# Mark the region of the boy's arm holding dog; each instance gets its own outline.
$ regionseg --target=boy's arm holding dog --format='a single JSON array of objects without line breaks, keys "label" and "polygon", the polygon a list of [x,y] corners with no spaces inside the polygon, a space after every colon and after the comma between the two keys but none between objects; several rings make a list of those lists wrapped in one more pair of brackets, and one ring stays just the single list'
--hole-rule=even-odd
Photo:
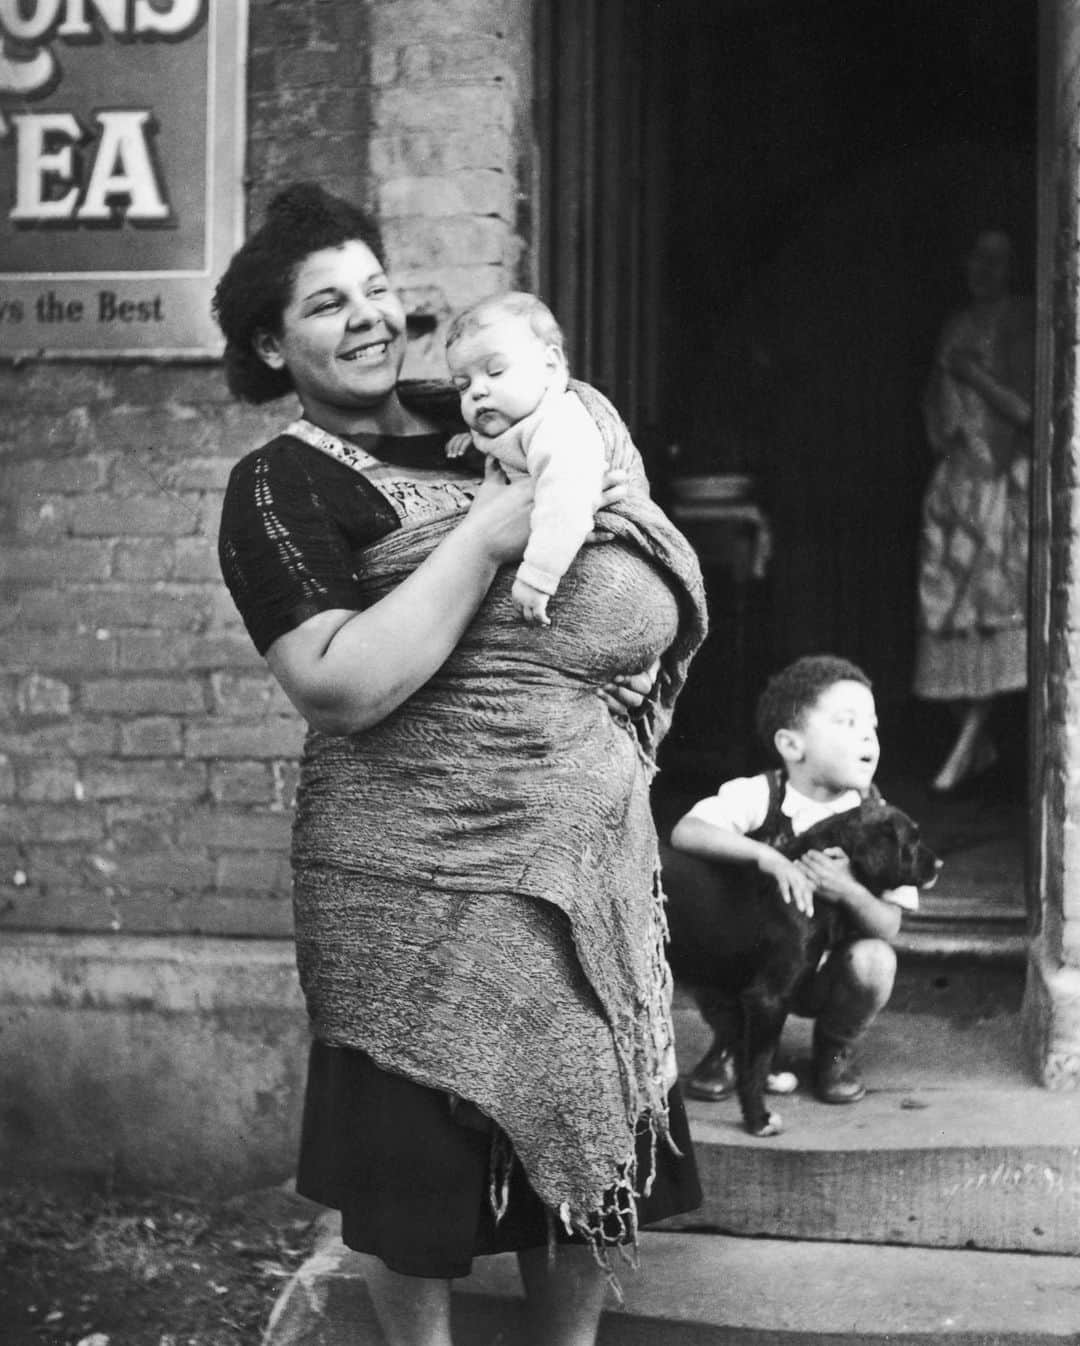
[{"label": "boy's arm holding dog", "polygon": [[[804,853],[794,864],[812,884],[817,897],[840,905],[859,934],[893,943],[900,930],[902,915],[902,903],[875,896],[853,876],[847,855],[837,847],[822,851],[812,850]],[[898,897],[904,890],[897,890]]]},{"label": "boy's arm holding dog", "polygon": [[[813,912],[814,883],[810,877],[777,849],[745,834],[764,821],[764,812],[758,820],[729,817],[715,801],[724,794],[723,788],[718,796],[701,803],[680,819],[671,833],[670,843],[673,847],[712,862],[753,865],[773,878],[785,902],[793,902],[798,909],[809,915]],[[718,816],[712,817],[698,816],[707,809]],[[743,781],[731,783],[742,786]],[[765,786],[765,805],[768,797]]]}]

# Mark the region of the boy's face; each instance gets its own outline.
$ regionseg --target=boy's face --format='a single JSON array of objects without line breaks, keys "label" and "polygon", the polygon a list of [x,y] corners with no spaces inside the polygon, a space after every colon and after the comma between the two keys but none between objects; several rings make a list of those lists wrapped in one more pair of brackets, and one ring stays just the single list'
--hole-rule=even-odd
[{"label": "boy's face", "polygon": [[814,706],[807,711],[799,728],[786,731],[800,755],[797,759],[818,785],[838,792],[853,788],[866,789],[872,782],[880,757],[875,702],[871,690],[859,682],[845,680],[834,683],[821,694]]},{"label": "boy's face", "polygon": [[515,317],[497,318],[460,338],[447,350],[447,360],[452,380],[460,395],[462,414],[470,429],[488,438],[499,435],[534,410],[548,387],[562,359],[561,351],[537,338],[526,320]]}]

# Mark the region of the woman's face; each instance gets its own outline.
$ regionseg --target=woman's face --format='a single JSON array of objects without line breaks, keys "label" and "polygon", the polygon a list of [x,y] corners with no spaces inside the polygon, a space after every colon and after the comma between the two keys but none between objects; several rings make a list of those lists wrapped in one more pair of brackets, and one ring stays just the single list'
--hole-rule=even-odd
[{"label": "woman's face", "polygon": [[270,368],[287,368],[308,419],[330,430],[348,430],[352,413],[371,411],[393,394],[407,346],[404,310],[371,248],[356,240],[312,253],[298,266],[290,298],[282,314],[280,333],[260,333],[255,350]]},{"label": "woman's face", "polygon": [[997,231],[987,231],[978,237],[966,260],[966,270],[969,289],[974,299],[991,301],[1001,298],[1008,292],[1011,257],[1011,244],[1007,235]]}]

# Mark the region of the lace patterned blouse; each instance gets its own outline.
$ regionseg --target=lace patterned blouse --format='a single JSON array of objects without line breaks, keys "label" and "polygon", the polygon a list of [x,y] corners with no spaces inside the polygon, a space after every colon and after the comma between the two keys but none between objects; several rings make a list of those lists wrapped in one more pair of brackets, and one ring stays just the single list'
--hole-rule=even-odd
[{"label": "lace patterned blouse", "polygon": [[338,608],[358,610],[365,605],[357,582],[364,549],[393,530],[467,509],[479,480],[474,461],[451,462],[444,455],[447,434],[440,432],[404,437],[367,435],[342,440],[301,419],[267,444],[246,455],[233,467],[226,490],[219,533],[219,558],[224,579],[255,646],[262,655],[282,635],[322,611]]}]

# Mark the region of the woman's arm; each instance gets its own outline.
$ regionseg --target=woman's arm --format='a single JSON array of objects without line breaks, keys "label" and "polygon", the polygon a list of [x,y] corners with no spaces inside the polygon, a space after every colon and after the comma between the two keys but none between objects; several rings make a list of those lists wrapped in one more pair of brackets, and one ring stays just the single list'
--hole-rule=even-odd
[{"label": "woman's arm", "polygon": [[402,584],[363,612],[338,609],[323,611],[277,639],[266,653],[269,667],[294,705],[316,730],[339,734],[360,732],[380,722],[434,675],[454,649],[486,595],[500,565],[519,558],[527,538],[533,486],[528,478],[507,484],[498,469],[490,467],[466,517]]},{"label": "woman's arm", "polygon": [[[500,565],[520,559],[528,537],[533,487],[530,477],[508,484],[498,464],[489,459],[484,480],[466,517],[401,585],[362,612],[343,608],[324,610],[275,640],[266,653],[268,665],[290,700],[313,727],[326,733],[357,733],[380,722],[434,675],[453,651],[485,597]],[[649,670],[628,679],[628,685],[608,688],[625,712],[639,705],[655,677]],[[627,473],[613,469],[605,475],[602,503],[608,506],[626,497]]]},{"label": "woman's arm", "polygon": [[956,350],[948,357],[947,368],[953,376],[973,388],[996,412],[1018,428],[1025,429],[1032,423],[1032,408],[1029,400],[996,377],[979,363],[978,358],[968,351]]}]

